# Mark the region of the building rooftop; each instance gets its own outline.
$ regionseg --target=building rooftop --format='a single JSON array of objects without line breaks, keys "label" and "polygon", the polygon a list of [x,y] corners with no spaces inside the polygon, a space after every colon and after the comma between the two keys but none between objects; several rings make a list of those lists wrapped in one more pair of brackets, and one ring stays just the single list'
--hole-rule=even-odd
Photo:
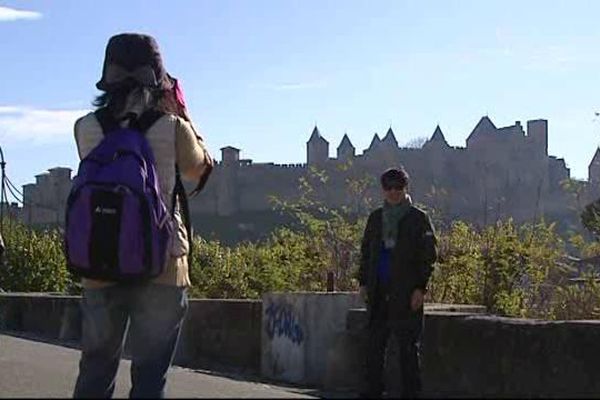
[{"label": "building rooftop", "polygon": [[72,171],[72,169],[68,167],[64,167],[56,166],[58,167],[54,167],[47,170],[51,172],[54,171]]},{"label": "building rooftop", "polygon": [[487,115],[482,117],[473,130],[469,136],[468,135],[467,141],[478,135],[483,134],[494,133],[497,129],[496,127]]},{"label": "building rooftop", "polygon": [[447,142],[443,133],[439,125],[437,125],[435,130],[430,140],[431,141],[436,141],[443,142],[447,144]]},{"label": "building rooftop", "polygon": [[241,150],[232,146],[225,146],[220,149],[221,151],[224,150],[230,150],[239,151],[237,152],[241,151]]},{"label": "building rooftop", "polygon": [[381,140],[378,134],[379,133],[375,133],[371,142],[368,149],[374,149],[376,146],[380,144]]},{"label": "building rooftop", "polygon": [[316,124],[311,135],[309,139],[309,142],[318,141],[322,141],[326,143],[329,143],[326,139],[322,137],[319,130]]},{"label": "building rooftop", "polygon": [[348,147],[350,148],[354,148],[347,134],[348,133],[345,133],[342,139],[338,148],[344,148]]},{"label": "building rooftop", "polygon": [[389,143],[393,145],[398,146],[398,143],[395,136],[393,131],[391,127],[390,127],[387,132],[383,139],[380,141],[384,143]]}]

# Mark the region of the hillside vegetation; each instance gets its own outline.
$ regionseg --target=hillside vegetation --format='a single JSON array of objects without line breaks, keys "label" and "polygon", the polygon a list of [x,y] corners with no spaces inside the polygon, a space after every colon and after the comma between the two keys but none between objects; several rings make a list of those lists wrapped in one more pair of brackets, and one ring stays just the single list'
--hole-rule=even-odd
[{"label": "hillside vegetation", "polygon": [[[548,319],[581,319],[600,318],[600,287],[593,266],[600,255],[600,245],[591,235],[572,234],[567,238],[557,235],[554,224],[543,222],[518,225],[507,219],[480,229],[461,221],[437,225],[440,255],[432,276],[427,297],[430,302],[483,304],[492,312],[500,315]],[[326,177],[315,174],[312,181],[307,177],[300,181],[301,198],[292,204],[274,199],[276,208],[295,216],[301,229],[279,228],[267,240],[257,243],[243,243],[230,247],[213,240],[208,241],[198,237],[194,238],[194,255],[190,270],[192,284],[190,296],[200,298],[259,298],[263,293],[273,291],[325,291],[328,271],[334,274],[337,291],[357,291],[356,273],[358,268],[360,241],[366,219],[365,215],[352,214],[349,210],[331,210],[311,196],[314,184],[326,184]],[[7,249],[5,265],[0,266],[0,286],[4,291],[80,293],[80,284],[66,270],[61,234],[54,230],[36,231],[6,219],[3,232]],[[583,215],[583,224],[593,232],[597,222],[596,209],[589,207]],[[350,195],[359,196],[364,185],[354,182]],[[372,207],[370,199],[365,199],[365,211]]]}]

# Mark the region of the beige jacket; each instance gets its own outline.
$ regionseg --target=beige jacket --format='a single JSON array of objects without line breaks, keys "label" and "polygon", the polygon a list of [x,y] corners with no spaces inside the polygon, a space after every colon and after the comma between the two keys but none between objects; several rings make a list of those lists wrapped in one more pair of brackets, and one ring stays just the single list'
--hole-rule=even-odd
[{"label": "beige jacket", "polygon": [[[146,137],[154,154],[157,173],[163,200],[169,210],[171,209],[172,195],[176,180],[175,173],[176,162],[184,179],[197,182],[205,167],[208,153],[203,141],[197,137],[191,124],[177,116],[169,114],[160,118],[146,133]],[[190,286],[187,258],[189,247],[187,233],[180,214],[177,207],[174,217],[176,235],[171,250],[171,256],[168,261],[164,272],[152,281],[158,283],[177,286]],[[104,138],[101,127],[93,112],[76,121],[74,129],[76,142],[80,159],[84,158]],[[114,283],[83,278],[82,282],[83,288],[96,288],[108,286]]]}]

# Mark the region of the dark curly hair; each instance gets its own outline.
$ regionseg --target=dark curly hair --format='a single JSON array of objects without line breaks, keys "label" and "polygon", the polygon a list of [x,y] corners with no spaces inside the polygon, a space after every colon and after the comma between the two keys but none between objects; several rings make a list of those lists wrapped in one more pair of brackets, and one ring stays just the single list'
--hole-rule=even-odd
[{"label": "dark curly hair", "polygon": [[[126,105],[127,98],[131,92],[141,86],[134,82],[127,81],[109,91],[104,91],[93,100],[92,105],[97,108],[107,107],[112,115],[120,115]],[[167,113],[177,114],[178,112],[177,106],[172,101],[168,101],[169,95],[169,90],[160,88],[152,88],[151,91],[154,102],[152,107],[162,112]]]}]

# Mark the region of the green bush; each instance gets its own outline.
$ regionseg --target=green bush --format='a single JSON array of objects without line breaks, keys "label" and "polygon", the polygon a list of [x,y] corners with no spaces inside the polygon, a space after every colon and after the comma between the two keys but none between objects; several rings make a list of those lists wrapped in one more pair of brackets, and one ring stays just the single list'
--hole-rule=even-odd
[{"label": "green bush", "polygon": [[484,269],[480,245],[481,237],[472,227],[463,222],[454,222],[448,232],[439,232],[439,259],[435,266],[430,282],[428,294],[428,300],[434,302],[473,304],[482,304],[483,298],[482,284]]},{"label": "green bush", "polygon": [[[600,284],[592,273],[577,285],[570,279],[577,273],[566,258],[572,252],[585,259],[600,256],[600,243],[581,234],[571,235],[566,243],[555,231],[554,225],[545,223],[515,225],[510,219],[480,229],[464,222],[456,221],[439,229],[439,258],[431,277],[427,300],[432,302],[482,304],[492,313],[509,316],[551,319],[600,318]],[[359,262],[361,240],[367,212],[374,208],[369,199],[355,202],[352,209],[337,210],[326,207],[314,186],[326,184],[327,178],[323,171],[313,170],[299,181],[300,197],[293,201],[274,200],[276,207],[296,218],[296,228],[280,227],[264,242],[244,243],[229,247],[213,240],[194,238],[195,255],[189,269],[192,286],[190,290],[191,297],[210,298],[260,298],[265,292],[282,291],[325,291],[328,272],[334,274],[336,290],[351,291],[357,289],[356,274]],[[5,264],[0,271],[0,287],[6,291],[33,291],[78,293],[79,287],[66,270],[60,233],[53,230],[32,230],[20,224],[4,222],[4,233],[7,250]],[[368,179],[363,179],[348,183],[350,197],[360,199],[369,183]],[[595,219],[585,216],[590,226],[594,224]]]},{"label": "green bush", "polygon": [[490,312],[502,315],[550,319],[563,319],[587,317],[596,318],[595,312],[600,304],[600,298],[596,297],[597,282],[586,278],[583,284],[574,284],[570,279],[584,270],[582,260],[579,266],[572,264],[578,257],[588,261],[586,267],[592,271],[600,253],[600,244],[598,237],[600,222],[600,200],[582,209],[582,187],[578,181],[564,181],[572,196],[570,207],[577,213],[581,212],[581,223],[593,236],[573,232],[566,241],[556,233],[554,224],[545,223],[514,225],[512,221],[500,221],[483,229],[476,229],[468,224],[458,221],[439,234],[440,248],[440,257],[433,274],[427,296],[429,301],[475,304],[484,304]]},{"label": "green bush", "polygon": [[259,298],[264,292],[279,291],[321,291],[325,289],[325,281],[327,262],[321,256],[315,238],[305,233],[296,232],[283,228],[273,233],[269,240],[263,243],[243,243],[231,248],[225,247],[214,241],[210,242],[197,238],[195,242],[196,255],[190,269],[192,285],[191,292],[193,296],[213,298]]},{"label": "green bush", "polygon": [[4,265],[0,267],[0,288],[6,291],[17,292],[68,292],[76,286],[67,270],[62,244],[62,237],[57,230],[44,230],[38,231],[30,229],[21,224],[6,219],[3,225],[3,232],[6,249]]},{"label": "green bush", "polygon": [[552,314],[553,319],[561,320],[570,319],[600,319],[600,284],[598,281],[598,276],[591,274],[586,274],[581,283],[574,284],[557,287],[555,296],[552,302]]}]

